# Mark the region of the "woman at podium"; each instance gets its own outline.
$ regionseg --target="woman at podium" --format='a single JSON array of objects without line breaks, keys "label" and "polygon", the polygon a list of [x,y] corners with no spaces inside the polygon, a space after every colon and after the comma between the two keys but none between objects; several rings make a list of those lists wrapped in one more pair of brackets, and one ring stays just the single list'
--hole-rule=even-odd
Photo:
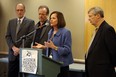
[{"label": "woman at podium", "polygon": [[72,43],[71,32],[67,29],[65,28],[66,24],[64,17],[62,13],[58,11],[53,11],[50,15],[50,22],[52,29],[49,31],[48,36],[48,41],[43,44],[45,45],[42,45],[38,43],[37,42],[35,46],[32,47],[35,48],[47,48],[46,56],[50,57],[49,56],[51,55],[53,60],[59,61],[63,63],[63,64],[60,69],[60,73],[56,76],[59,77],[69,77],[69,64],[72,64],[73,63],[72,50],[71,52]]}]

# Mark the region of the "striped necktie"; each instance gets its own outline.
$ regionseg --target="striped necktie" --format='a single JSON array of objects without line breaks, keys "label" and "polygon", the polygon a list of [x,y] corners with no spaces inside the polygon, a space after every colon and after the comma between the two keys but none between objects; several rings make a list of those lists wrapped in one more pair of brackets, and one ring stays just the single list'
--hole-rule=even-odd
[{"label": "striped necktie", "polygon": [[21,20],[19,19],[17,23],[16,34],[16,36],[18,32],[21,24]]}]

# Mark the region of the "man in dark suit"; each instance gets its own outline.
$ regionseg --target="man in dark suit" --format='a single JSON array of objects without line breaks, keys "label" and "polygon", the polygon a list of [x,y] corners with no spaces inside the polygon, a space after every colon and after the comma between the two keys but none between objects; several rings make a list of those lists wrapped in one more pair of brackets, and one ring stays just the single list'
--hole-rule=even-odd
[{"label": "man in dark suit", "polygon": [[107,23],[104,19],[104,14],[103,10],[99,7],[95,7],[91,8],[88,12],[89,20],[92,25],[94,25],[97,29],[97,31],[92,41],[88,50],[88,55],[86,55],[85,62],[85,66],[86,76],[89,77],[116,77],[115,69],[116,63],[116,36],[114,28]]},{"label": "man in dark suit", "polygon": [[[50,23],[47,18],[48,18],[49,12],[49,8],[47,6],[43,5],[41,5],[40,7],[39,5],[38,11],[38,15],[39,21],[36,25],[35,27],[37,28],[35,28],[36,30],[34,37],[33,45],[37,45],[35,44],[38,43],[44,45],[44,42],[47,41],[48,37],[48,33],[51,28]],[[42,53],[45,55],[46,55],[46,51],[44,49]]]},{"label": "man in dark suit", "polygon": [[[18,4],[17,4],[15,9],[16,9],[17,18],[11,19],[8,24],[6,35],[6,39],[9,49],[9,64],[8,68],[9,66],[8,73],[8,77],[18,77],[19,71],[19,52],[20,54],[19,49],[20,47],[21,49],[22,45],[22,40],[19,40],[21,37],[28,34],[34,30],[34,21],[25,17],[24,15],[25,13],[25,8],[24,4],[20,3]],[[33,41],[33,36],[30,36],[26,38],[24,43],[23,44],[24,44],[23,47],[30,48],[31,47],[32,39]]]}]

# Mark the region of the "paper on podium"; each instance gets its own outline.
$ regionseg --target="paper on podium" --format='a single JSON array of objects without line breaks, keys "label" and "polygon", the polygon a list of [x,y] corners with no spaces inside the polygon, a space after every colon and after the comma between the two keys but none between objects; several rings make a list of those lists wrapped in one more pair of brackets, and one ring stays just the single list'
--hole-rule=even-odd
[{"label": "paper on podium", "polygon": [[[25,73],[26,77],[32,77],[32,75],[35,77],[36,76],[40,76],[41,75],[43,77],[43,76],[48,77],[56,77],[59,72],[60,72],[60,68],[62,64],[62,63],[56,61],[42,54],[42,49],[38,49],[28,48],[21,48],[20,51],[20,72]],[[51,67],[54,68],[56,69],[51,69]]]},{"label": "paper on podium", "polygon": [[23,49],[22,48],[21,52],[20,56],[21,54],[20,63],[20,68],[21,66],[20,70],[21,72],[28,73],[36,74],[37,70],[37,62],[38,54],[38,50],[31,50],[27,49]]}]

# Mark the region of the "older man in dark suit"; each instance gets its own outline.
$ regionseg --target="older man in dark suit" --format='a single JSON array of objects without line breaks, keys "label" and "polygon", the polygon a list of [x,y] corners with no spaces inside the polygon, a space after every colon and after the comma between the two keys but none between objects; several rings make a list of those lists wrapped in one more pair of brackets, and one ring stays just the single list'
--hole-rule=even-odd
[{"label": "older man in dark suit", "polygon": [[[24,4],[20,3],[18,4],[17,4],[15,9],[16,9],[17,18],[11,19],[8,24],[6,36],[6,40],[9,48],[9,66],[8,66],[9,68],[8,73],[8,77],[18,77],[19,69],[19,48],[21,48],[22,46],[22,40],[19,41],[19,39],[23,36],[28,34],[34,30],[34,21],[25,17],[24,15],[25,13],[25,8]],[[23,47],[29,48],[31,47],[31,43],[32,43],[33,36],[28,36],[30,37],[27,37],[24,43]]]},{"label": "older man in dark suit", "polygon": [[116,63],[116,36],[114,28],[107,23],[104,19],[104,14],[103,10],[99,7],[95,7],[91,8],[88,12],[88,14],[90,23],[96,27],[96,30],[92,41],[88,50],[88,55],[86,55],[85,63],[86,69],[85,68],[86,72],[86,76],[89,77],[116,77],[115,69]]}]

